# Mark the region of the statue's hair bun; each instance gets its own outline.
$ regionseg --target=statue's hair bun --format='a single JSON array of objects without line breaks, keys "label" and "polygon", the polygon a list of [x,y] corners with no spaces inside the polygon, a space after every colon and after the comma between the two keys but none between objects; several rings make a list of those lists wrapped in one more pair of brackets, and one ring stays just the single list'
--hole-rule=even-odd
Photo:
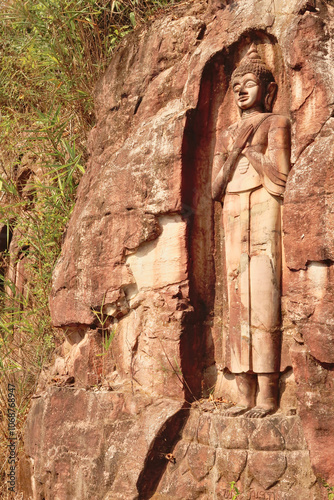
[{"label": "statue's hair bun", "polygon": [[255,44],[253,43],[250,47],[248,51],[232,74],[231,80],[233,85],[233,80],[237,77],[241,77],[248,73],[253,73],[260,81],[265,83],[266,85],[270,83],[275,81],[273,74],[259,55]]}]

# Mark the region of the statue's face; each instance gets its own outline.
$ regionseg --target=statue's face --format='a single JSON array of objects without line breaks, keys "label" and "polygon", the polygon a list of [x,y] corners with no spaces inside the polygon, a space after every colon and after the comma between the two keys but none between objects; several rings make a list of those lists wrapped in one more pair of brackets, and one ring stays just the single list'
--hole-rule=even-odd
[{"label": "statue's face", "polygon": [[261,106],[263,101],[262,88],[260,83],[257,77],[252,73],[248,73],[240,77],[236,77],[233,83],[233,90],[236,103],[238,107],[242,110],[250,109],[251,108]]}]

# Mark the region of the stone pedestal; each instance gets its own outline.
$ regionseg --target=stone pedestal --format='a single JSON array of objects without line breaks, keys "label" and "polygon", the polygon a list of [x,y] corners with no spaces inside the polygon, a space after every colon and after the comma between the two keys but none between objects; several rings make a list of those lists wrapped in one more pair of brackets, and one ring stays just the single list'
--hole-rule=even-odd
[{"label": "stone pedestal", "polygon": [[177,444],[173,453],[176,463],[169,463],[166,472],[161,481],[153,498],[157,500],[187,500],[200,498],[229,499],[234,497],[230,490],[233,481],[241,494],[238,498],[242,500],[265,499],[271,500],[322,499],[322,494],[311,469],[310,459],[299,416],[277,414],[263,420],[255,419],[224,417],[218,404],[212,403],[212,408],[218,407],[209,411],[202,411],[200,403],[198,409],[193,408],[183,430],[182,438]]}]

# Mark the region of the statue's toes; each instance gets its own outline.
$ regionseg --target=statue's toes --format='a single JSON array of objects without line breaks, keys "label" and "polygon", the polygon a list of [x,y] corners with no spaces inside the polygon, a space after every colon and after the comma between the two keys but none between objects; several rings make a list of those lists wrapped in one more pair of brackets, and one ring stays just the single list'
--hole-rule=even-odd
[{"label": "statue's toes", "polygon": [[247,418],[263,418],[272,413],[273,411],[273,409],[267,409],[259,407],[256,407],[246,412],[244,416]]},{"label": "statue's toes", "polygon": [[224,411],[224,416],[235,417],[243,414],[249,410],[249,407],[242,405],[237,405]]}]

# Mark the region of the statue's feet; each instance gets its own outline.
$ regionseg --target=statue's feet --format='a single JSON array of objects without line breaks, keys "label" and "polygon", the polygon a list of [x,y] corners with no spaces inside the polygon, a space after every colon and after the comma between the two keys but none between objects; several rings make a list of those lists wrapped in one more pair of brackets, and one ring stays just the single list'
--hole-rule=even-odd
[{"label": "statue's feet", "polygon": [[255,407],[248,410],[244,415],[247,418],[263,418],[275,412],[277,408],[275,407],[267,407],[255,406]]},{"label": "statue's feet", "polygon": [[239,404],[239,405],[234,406],[224,411],[224,416],[233,417],[239,416],[244,414],[245,413],[250,410],[250,407],[248,406]]}]

